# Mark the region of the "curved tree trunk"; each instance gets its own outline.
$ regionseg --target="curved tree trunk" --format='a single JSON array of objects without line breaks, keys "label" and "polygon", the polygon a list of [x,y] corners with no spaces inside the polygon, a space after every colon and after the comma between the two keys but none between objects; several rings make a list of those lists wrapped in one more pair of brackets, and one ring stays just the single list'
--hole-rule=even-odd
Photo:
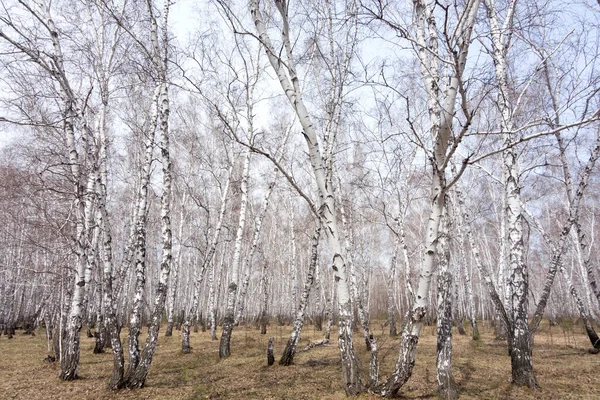
[{"label": "curved tree trunk", "polygon": [[342,361],[342,372],[344,383],[344,388],[347,395],[357,395],[363,390],[359,375],[357,362],[354,352],[352,337],[352,309],[345,261],[342,252],[333,193],[333,189],[328,182],[325,171],[325,167],[319,146],[319,141],[313,124],[302,98],[299,80],[296,74],[288,22],[287,17],[287,5],[282,2],[275,2],[283,22],[282,38],[284,43],[286,58],[286,62],[282,63],[277,56],[280,52],[276,51],[273,47],[256,0],[250,0],[249,8],[262,45],[266,52],[271,65],[275,71],[282,88],[298,117],[303,130],[303,134],[309,150],[309,157],[318,188],[319,202],[316,208],[321,213],[320,218],[329,241],[330,249],[333,254],[332,265],[338,292],[339,330],[338,343]]},{"label": "curved tree trunk", "polygon": [[255,251],[258,246],[263,221],[268,209],[269,204],[269,200],[276,182],[278,174],[276,169],[274,178],[268,186],[266,193],[263,200],[263,205],[259,214],[256,216],[251,245],[244,262],[244,268],[245,274],[240,292],[238,297],[237,312],[235,323],[235,325],[238,325],[243,317],[245,305],[245,299],[250,278],[250,269]]},{"label": "curved tree trunk", "polygon": [[320,235],[321,227],[317,226],[312,238],[310,263],[308,272],[301,297],[299,308],[297,312],[292,331],[281,358],[279,362],[280,365],[288,366],[292,364],[296,349],[299,342],[304,319],[305,312],[308,304],[309,295],[314,282],[314,277],[318,259],[318,246]]}]

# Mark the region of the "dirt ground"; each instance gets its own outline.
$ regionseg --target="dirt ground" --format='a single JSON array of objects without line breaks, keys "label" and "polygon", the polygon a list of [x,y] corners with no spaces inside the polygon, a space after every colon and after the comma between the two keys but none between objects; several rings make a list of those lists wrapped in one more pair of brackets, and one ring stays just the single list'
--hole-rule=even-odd
[{"label": "dirt ground", "polygon": [[[180,332],[175,331],[172,337],[164,337],[161,329],[160,342],[151,367],[145,389],[110,392],[106,387],[112,366],[112,353],[93,355],[94,340],[82,335],[82,350],[78,380],[71,382],[59,381],[59,364],[46,362],[47,346],[43,332],[39,331],[34,337],[25,335],[19,330],[12,340],[0,336],[0,399],[344,399],[337,343],[297,354],[294,366],[266,366],[266,351],[268,336],[274,335],[276,358],[283,350],[290,328],[271,325],[266,336],[251,327],[235,329],[232,341],[232,357],[220,361],[218,357],[218,341],[211,341],[208,332],[191,333],[192,354],[182,354],[180,350]],[[534,367],[541,389],[516,388],[510,384],[510,360],[506,351],[506,343],[495,339],[492,330],[482,322],[482,338],[478,342],[454,332],[454,376],[463,399],[600,399],[600,386],[596,380],[600,365],[600,355],[588,354],[589,344],[580,327],[567,323],[551,327],[545,321],[535,338]],[[435,351],[435,327],[424,327],[417,352],[416,364],[412,378],[400,391],[399,398],[422,399],[436,398]],[[390,338],[378,323],[373,326],[378,339],[382,364],[380,378],[391,372],[398,355],[399,337]],[[363,380],[367,379],[369,357],[358,333],[355,339]],[[301,346],[323,338],[310,324],[303,332]],[[359,399],[378,398],[366,394]]]}]

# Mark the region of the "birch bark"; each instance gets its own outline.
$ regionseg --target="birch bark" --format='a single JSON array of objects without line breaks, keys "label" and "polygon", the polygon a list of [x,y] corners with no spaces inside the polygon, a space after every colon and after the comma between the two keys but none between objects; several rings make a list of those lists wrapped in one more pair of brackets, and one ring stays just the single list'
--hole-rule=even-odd
[{"label": "birch bark", "polygon": [[151,128],[146,132],[145,145],[145,151],[137,197],[138,201],[136,205],[134,255],[135,277],[134,293],[129,322],[129,335],[128,340],[129,362],[125,380],[128,380],[135,370],[139,362],[140,352],[138,339],[141,328],[141,317],[143,302],[146,274],[146,229],[148,194],[148,188],[150,181],[151,168],[153,160],[154,138],[158,114],[157,104],[160,88],[156,86],[151,105],[152,109],[150,122]]},{"label": "birch bark", "polygon": [[396,310],[394,296],[394,288],[396,284],[397,259],[399,250],[400,242],[399,234],[394,240],[394,251],[391,263],[389,276],[387,279],[387,314],[388,314],[386,323],[389,325],[389,336],[397,336],[396,320],[395,319]]},{"label": "birch bark", "polygon": [[217,312],[215,294],[215,263],[211,261],[211,268],[209,276],[209,294],[208,300],[209,322],[211,336],[211,340],[218,340],[216,333],[217,331]]},{"label": "birch bark", "polygon": [[[65,155],[68,162],[69,178],[74,186],[72,191],[75,232],[75,260],[73,269],[75,281],[71,296],[68,290],[65,297],[67,303],[63,314],[66,320],[61,319],[60,346],[61,371],[60,378],[64,380],[74,380],[77,376],[80,347],[80,332],[84,309],[86,254],[88,250],[89,240],[85,217],[86,197],[86,173],[85,164],[86,152],[78,144],[77,137],[86,143],[88,132],[84,129],[80,132],[76,132],[84,120],[85,109],[72,86],[66,68],[61,42],[64,34],[56,27],[51,10],[51,2],[41,1],[34,4],[19,2],[22,12],[31,17],[47,37],[42,39],[50,43],[51,49],[46,51],[33,47],[39,39],[28,38],[23,31],[15,24],[16,20],[3,17],[3,28],[0,32],[0,38],[14,48],[16,52],[26,55],[50,80],[57,92],[57,102],[62,119],[62,135],[65,142]],[[66,338],[62,336],[62,327],[66,328]],[[17,36],[16,40],[11,34]]]},{"label": "birch bark", "polygon": [[464,201],[462,198],[462,193],[457,185],[455,190],[459,199],[455,202],[453,202],[455,209],[457,222],[460,228],[459,232],[459,240],[460,265],[459,269],[462,271],[467,297],[467,306],[469,318],[472,329],[472,336],[473,340],[479,340],[480,336],[476,319],[476,313],[474,296],[471,277],[471,273],[469,269],[465,248],[468,244],[468,241],[465,237],[465,229],[471,229],[466,227],[466,222],[463,216]]},{"label": "birch bark", "polygon": [[[435,16],[429,2],[417,0],[413,2],[416,21],[416,32],[417,54],[420,64],[422,77],[428,96],[428,108],[433,148],[429,151],[432,163],[431,207],[426,231],[425,248],[414,304],[405,317],[403,325],[400,353],[393,372],[386,381],[376,386],[372,391],[384,397],[393,397],[411,376],[415,360],[416,349],[423,320],[426,314],[432,276],[435,266],[440,225],[445,206],[446,190],[446,167],[467,129],[470,123],[470,116],[464,103],[464,88],[461,82],[470,43],[471,34],[479,6],[479,0],[468,1],[464,6],[452,41],[456,47],[449,49],[454,55],[454,62],[447,86],[443,92],[440,86],[441,81],[438,43],[439,39]],[[460,91],[462,96],[463,110],[467,119],[462,131],[453,141],[451,146],[452,123],[457,96]],[[447,386],[439,385],[439,396],[453,396],[452,391]],[[449,301],[451,296],[447,296],[444,300]]]},{"label": "birch bark", "polygon": [[182,194],[180,217],[178,231],[178,242],[177,253],[175,257],[175,262],[173,266],[173,270],[170,276],[170,282],[167,298],[167,325],[165,335],[167,337],[172,336],[172,332],[174,324],[174,315],[175,299],[177,292],[178,276],[182,261],[182,245],[184,241],[183,234],[184,221],[186,217],[185,210],[185,204],[186,206],[188,196],[187,191]]},{"label": "birch bark", "polygon": [[[371,351],[371,335],[369,329],[369,323],[367,314],[365,310],[364,299],[357,280],[356,274],[362,275],[356,270],[362,267],[357,267],[354,262],[350,251],[354,247],[350,237],[350,226],[344,205],[342,200],[338,198],[338,202],[340,205],[340,211],[342,222],[345,248],[346,248],[348,268],[350,272],[350,287],[353,297],[353,301],[356,307],[363,332],[363,335],[367,351]],[[364,281],[360,278],[361,283]]]},{"label": "birch bark", "polygon": [[438,397],[441,399],[458,399],[458,388],[454,380],[452,372],[452,304],[451,300],[452,292],[452,284],[453,278],[449,266],[450,262],[449,233],[451,229],[451,224],[450,217],[447,207],[441,225],[440,234],[438,241],[438,267],[437,292],[437,368],[436,373],[438,385]]},{"label": "birch bark", "polygon": [[267,213],[269,204],[269,200],[278,177],[278,170],[275,170],[274,177],[268,187],[263,200],[263,204],[259,214],[256,216],[255,221],[251,245],[244,262],[243,270],[245,274],[240,292],[238,298],[237,311],[235,321],[236,326],[239,324],[244,314],[246,293],[249,285],[250,275],[250,270],[254,254],[257,248],[264,218]]},{"label": "birch bark", "polygon": [[[110,224],[106,206],[107,190],[107,159],[108,139],[106,133],[105,124],[106,120],[104,111],[102,111],[99,130],[100,138],[99,163],[100,167],[99,194],[99,202],[98,206],[99,210],[98,221],[99,228],[102,234],[103,258],[103,286],[104,324],[109,337],[113,355],[113,371],[109,385],[112,390],[120,389],[123,385],[124,365],[124,357],[122,345],[120,337],[120,329],[114,307],[113,286],[113,277],[112,236],[110,230]],[[101,110],[105,110],[104,106]]]},{"label": "birch bark", "polygon": [[126,387],[131,388],[142,388],[145,383],[149,369],[158,341],[158,335],[163,314],[168,287],[168,283],[172,261],[172,242],[171,219],[172,165],[170,153],[169,138],[169,122],[170,106],[168,90],[168,30],[167,26],[171,1],[167,0],[163,2],[162,19],[160,29],[155,16],[152,2],[148,0],[147,8],[150,19],[150,38],[152,46],[152,60],[158,76],[157,85],[158,96],[156,98],[160,136],[160,147],[162,170],[162,183],[161,206],[162,258],[160,266],[160,275],[156,290],[156,296],[154,301],[150,324],[145,345],[135,369],[130,368],[126,380]]},{"label": "birch bark", "polygon": [[512,331],[508,336],[511,359],[513,383],[519,386],[538,387],[537,381],[534,375],[531,356],[532,346],[531,333],[527,322],[528,314],[528,270],[524,260],[523,218],[521,209],[520,176],[516,151],[511,147],[513,126],[513,110],[510,103],[507,67],[507,54],[510,44],[516,0],[510,1],[504,26],[500,27],[494,0],[484,0],[491,29],[491,35],[498,93],[498,105],[501,116],[500,124],[506,149],[501,156],[505,173],[504,188],[506,196],[506,219],[508,262],[507,266],[508,273],[507,278],[511,293],[509,305]]},{"label": "birch bark", "polygon": [[249,165],[250,167],[250,150],[247,149],[244,156],[241,186],[241,193],[240,206],[233,258],[229,268],[230,270],[226,307],[223,322],[223,326],[219,348],[219,357],[224,358],[229,357],[231,353],[230,345],[232,333],[235,321],[235,305],[238,288],[242,244],[245,226],[248,197]]},{"label": "birch bark", "polygon": [[338,342],[342,360],[342,371],[346,395],[356,395],[362,391],[362,385],[359,378],[358,367],[353,347],[351,326],[352,318],[352,311],[345,264],[341,246],[332,186],[327,182],[325,169],[316,131],[302,98],[298,76],[296,74],[288,22],[287,4],[277,0],[275,4],[283,21],[282,37],[286,56],[285,63],[278,56],[279,52],[273,47],[256,0],[249,0],[248,5],[261,43],[276,74],[282,88],[299,119],[308,148],[310,161],[317,184],[319,197],[318,204],[321,219],[333,256],[332,263],[338,295],[338,305],[340,321]]},{"label": "birch bark", "polygon": [[297,285],[297,276],[298,272],[296,254],[296,240],[295,231],[294,216],[295,218],[294,207],[295,209],[293,202],[291,202],[290,207],[290,278],[291,276],[290,283],[291,287],[290,288],[289,308],[288,313],[290,319],[293,319],[296,311]]},{"label": "birch bark", "polygon": [[[214,257],[219,240],[223,225],[226,209],[233,169],[233,162],[229,169],[225,184],[221,194],[221,203],[216,225],[213,236],[211,241],[205,258],[200,269],[196,271],[197,275],[194,281],[192,301],[191,307],[185,316],[185,320],[182,329],[182,353],[188,353],[192,350],[189,343],[190,328],[193,318],[198,311],[200,292],[206,269],[209,265],[214,269]],[[216,328],[216,320],[215,322],[215,330]]]},{"label": "birch bark", "polygon": [[318,247],[321,229],[319,223],[313,235],[312,240],[310,260],[309,268],[301,296],[300,303],[293,325],[293,328],[283,353],[279,362],[280,365],[288,366],[292,364],[297,346],[300,340],[300,336],[303,326],[304,318],[311,289],[313,285],[315,276],[315,272],[318,260]]}]

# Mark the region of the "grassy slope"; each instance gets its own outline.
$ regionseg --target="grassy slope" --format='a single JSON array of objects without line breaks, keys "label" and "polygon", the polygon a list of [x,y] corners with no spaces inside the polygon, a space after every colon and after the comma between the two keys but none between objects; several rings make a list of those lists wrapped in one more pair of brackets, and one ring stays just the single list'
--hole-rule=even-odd
[{"label": "grassy slope", "polygon": [[[146,388],[139,390],[125,390],[115,393],[108,391],[105,386],[112,367],[112,353],[92,355],[93,340],[83,336],[79,380],[72,382],[62,382],[58,380],[59,364],[42,361],[46,355],[46,343],[41,330],[36,337],[24,336],[19,330],[14,339],[0,338],[0,399],[76,399],[324,399],[345,399],[341,381],[339,354],[336,346],[320,347],[297,355],[294,365],[290,367],[266,366],[266,348],[268,336],[262,336],[254,329],[235,328],[233,337],[231,358],[223,361],[218,360],[218,342],[211,341],[208,333],[192,334],[192,354],[181,354],[179,331],[169,338],[161,335],[158,349],[151,367]],[[491,332],[484,328],[481,341],[474,342],[467,336],[454,335],[454,373],[463,399],[600,399],[600,387],[596,380],[600,367],[600,355],[587,354],[588,342],[578,328],[554,326],[551,330],[545,325],[535,338],[534,365],[541,388],[537,390],[513,387],[510,383],[510,362],[504,342],[495,340]],[[434,327],[426,327],[421,338],[413,377],[400,393],[404,398],[435,398],[436,391]],[[396,358],[399,339],[381,335],[381,328],[376,328],[380,350],[380,357],[383,361],[382,376],[391,371]],[[289,331],[288,327],[271,326],[269,334],[276,337],[276,355],[282,352]],[[319,340],[323,334],[308,326],[302,337],[302,347],[310,341]],[[358,350],[363,372],[367,373],[369,356],[364,350],[364,345],[357,340]],[[363,395],[363,399],[376,397]]]}]

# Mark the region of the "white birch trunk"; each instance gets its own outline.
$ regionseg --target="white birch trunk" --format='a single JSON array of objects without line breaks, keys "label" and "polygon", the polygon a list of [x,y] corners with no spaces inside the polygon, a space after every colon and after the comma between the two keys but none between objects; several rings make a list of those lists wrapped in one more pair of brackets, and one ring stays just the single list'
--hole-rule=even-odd
[{"label": "white birch trunk", "polygon": [[208,305],[209,317],[209,322],[211,337],[212,340],[216,340],[218,339],[216,334],[217,330],[217,322],[216,313],[217,313],[215,297],[215,263],[211,261],[211,268],[209,276],[209,283],[208,281],[209,289]]},{"label": "white birch trunk", "polygon": [[168,289],[168,283],[172,261],[171,205],[172,181],[171,171],[172,167],[169,145],[169,121],[170,107],[167,78],[168,68],[168,33],[167,29],[170,1],[165,0],[163,4],[162,21],[159,35],[159,27],[153,11],[153,5],[149,1],[147,9],[150,19],[150,36],[153,52],[153,64],[158,75],[157,88],[157,95],[153,100],[157,102],[155,107],[158,120],[153,118],[153,127],[159,121],[160,139],[160,147],[162,170],[162,181],[163,185],[161,199],[161,208],[162,258],[160,266],[160,274],[151,316],[151,320],[145,345],[138,362],[134,365],[130,363],[125,385],[129,388],[140,388],[144,386],[148,372],[158,341],[158,336]]},{"label": "white birch trunk", "polygon": [[274,49],[264,24],[262,14],[258,8],[258,0],[250,0],[248,4],[259,37],[271,64],[276,73],[281,86],[299,119],[308,148],[310,161],[317,184],[319,199],[317,208],[320,212],[321,222],[326,233],[331,251],[333,255],[332,264],[338,295],[338,306],[340,319],[338,340],[342,361],[342,370],[346,394],[355,395],[363,391],[358,372],[358,366],[354,352],[352,338],[352,311],[345,264],[340,241],[340,233],[337,225],[336,210],[334,202],[333,187],[327,183],[325,167],[321,154],[317,135],[310,117],[301,96],[299,80],[296,74],[288,23],[286,4],[275,2],[283,20],[282,38],[284,43],[286,56],[285,65],[278,57],[279,52]]},{"label": "white birch trunk", "polygon": [[186,314],[182,330],[182,353],[189,353],[191,350],[189,339],[191,322],[198,310],[200,293],[205,271],[208,266],[212,265],[214,261],[214,257],[222,229],[230,187],[234,164],[232,164],[229,169],[227,178],[221,196],[221,203],[218,217],[214,233],[206,256],[199,270],[196,271],[197,275],[193,287],[192,303],[190,309]]},{"label": "white birch trunk", "polygon": [[415,297],[414,292],[411,281],[411,265],[408,252],[408,247],[406,243],[405,220],[405,216],[402,210],[398,225],[399,229],[399,238],[401,246],[404,263],[404,276],[406,293],[407,301],[407,306],[413,303]]},{"label": "white birch trunk", "polygon": [[359,287],[356,276],[357,274],[357,267],[354,262],[350,252],[353,247],[353,244],[350,238],[349,225],[343,202],[338,197],[338,202],[340,205],[340,211],[344,235],[344,241],[347,257],[347,265],[350,272],[350,287],[353,297],[353,302],[356,307],[363,332],[363,335],[367,351],[371,351],[371,335],[369,329],[369,321],[365,311],[363,294]]},{"label": "white birch trunk", "polygon": [[458,389],[454,380],[452,372],[452,303],[451,298],[452,282],[453,278],[449,266],[450,260],[449,237],[448,237],[451,226],[450,216],[446,207],[438,241],[438,258],[437,301],[437,357],[436,374],[438,385],[438,397],[441,399],[454,399],[458,398]]},{"label": "white birch trunk", "polygon": [[[159,87],[156,87],[152,102],[151,127],[146,134],[145,149],[140,185],[138,189],[138,202],[135,209],[136,215],[134,255],[135,277],[134,293],[132,303],[132,309],[130,314],[129,327],[128,347],[129,351],[129,362],[125,380],[128,380],[138,366],[140,354],[138,338],[141,330],[141,316],[144,299],[144,292],[146,276],[146,228],[148,193],[148,187],[150,183],[151,166],[153,159],[154,139],[156,122],[158,115],[157,105],[159,93]],[[124,298],[128,296],[128,292],[124,292]]]},{"label": "white birch trunk", "polygon": [[[163,191],[161,197],[161,220],[162,242],[162,258],[160,268],[160,274],[155,297],[147,339],[138,364],[133,372],[129,374],[126,384],[127,388],[140,388],[144,386],[148,372],[158,341],[158,335],[164,309],[168,288],[168,282],[172,261],[172,237],[170,213],[171,209],[171,194],[172,190],[171,163],[169,148],[169,141],[168,118],[170,113],[167,82],[163,80],[161,86],[160,103],[161,141],[160,146],[163,177]],[[169,1],[165,1],[165,6],[163,28],[166,32],[167,13]]]},{"label": "white birch trunk", "polygon": [[394,296],[394,287],[396,286],[397,260],[400,244],[400,238],[398,234],[394,240],[394,251],[391,263],[389,276],[387,279],[387,314],[388,314],[386,323],[389,325],[389,335],[393,337],[397,335],[397,330],[395,316],[396,318],[396,310]]},{"label": "white birch trunk", "polygon": [[270,184],[269,184],[263,200],[263,204],[259,215],[255,218],[255,222],[251,245],[245,260],[243,269],[245,272],[241,289],[238,298],[237,312],[235,322],[236,327],[240,322],[244,314],[245,300],[250,278],[250,270],[254,254],[257,248],[264,218],[267,213],[269,204],[269,200],[278,177],[278,170],[275,170],[275,174],[273,179]]},{"label": "white birch trunk", "polygon": [[293,201],[290,205],[290,266],[291,286],[289,304],[289,308],[288,312],[289,318],[293,318],[296,311],[297,283],[297,276],[298,272],[296,256],[296,240],[295,233],[294,216],[295,218],[294,207]]},{"label": "white birch trunk", "polygon": [[315,272],[318,260],[318,245],[320,236],[321,228],[318,223],[318,226],[315,230],[312,239],[310,262],[309,268],[301,296],[299,308],[298,308],[293,326],[293,328],[279,363],[281,365],[288,366],[292,364],[297,347],[300,340],[300,336],[303,326],[304,318],[311,289],[313,285],[315,276]]},{"label": "white birch trunk", "polygon": [[230,272],[227,294],[227,300],[223,323],[223,328],[220,340],[219,351],[220,358],[225,358],[230,356],[231,352],[230,345],[231,337],[235,321],[235,305],[238,288],[240,264],[243,236],[245,227],[248,196],[249,164],[250,166],[250,150],[247,148],[244,158],[242,174],[240,207],[233,258],[230,267]]},{"label": "white birch trunk", "polygon": [[[472,330],[472,336],[473,340],[479,340],[480,336],[477,324],[476,313],[473,289],[471,275],[471,273],[464,250],[462,247],[461,252],[461,264],[460,269],[463,275],[466,293],[467,301],[467,309]],[[466,244],[465,240],[461,237],[461,244]]]},{"label": "white birch trunk", "polygon": [[[445,206],[446,190],[446,169],[453,152],[460,141],[460,136],[454,140],[452,148],[448,149],[450,143],[455,105],[466,61],[472,31],[480,0],[472,0],[466,3],[455,33],[456,47],[455,51],[456,59],[448,84],[442,94],[440,87],[441,77],[438,62],[438,33],[435,17],[429,3],[419,0],[414,0],[417,30],[416,37],[419,61],[425,88],[428,94],[428,108],[433,146],[431,150],[433,175],[432,179],[431,208],[426,231],[425,248],[414,304],[404,319],[400,352],[394,371],[387,381],[375,388],[374,392],[386,397],[395,396],[398,391],[410,378],[415,360],[415,354],[423,319],[425,316],[430,293],[431,280],[435,265],[440,225]],[[438,386],[440,396],[454,396],[449,386]],[[443,301],[450,301],[451,296],[447,296]],[[448,358],[444,363],[452,363]]]},{"label": "white birch trunk", "polygon": [[99,196],[98,207],[99,211],[98,218],[98,225],[101,232],[103,255],[102,259],[103,269],[103,287],[104,325],[107,333],[110,339],[113,356],[113,371],[109,385],[110,389],[115,390],[119,389],[123,386],[124,364],[124,357],[117,317],[115,312],[113,292],[113,276],[112,239],[108,214],[106,206],[108,177],[107,168],[107,159],[108,139],[106,133],[106,107],[102,106],[101,110],[99,126],[99,136],[100,140],[99,153]]},{"label": "white birch trunk", "polygon": [[[521,207],[520,184],[517,156],[514,148],[509,148],[503,152],[502,160],[505,171],[504,190],[506,197],[506,209],[507,249],[508,253],[507,278],[511,294],[509,305],[510,309],[511,330],[508,335],[512,369],[512,380],[515,385],[522,386],[537,387],[537,382],[533,370],[531,355],[531,347],[532,343],[530,331],[527,321],[528,315],[528,270],[524,260],[524,250],[523,219]],[[498,93],[498,104],[501,115],[500,127],[504,133],[504,145],[509,147],[512,140],[513,112],[509,98],[510,91],[508,83],[507,64],[506,57],[510,40],[510,34],[516,1],[512,1],[509,5],[504,26],[500,28],[494,0],[484,0],[488,14],[488,18],[491,28],[491,35]]]},{"label": "white birch trunk", "polygon": [[186,190],[182,196],[180,216],[178,232],[178,241],[177,254],[175,258],[176,260],[173,266],[173,270],[170,276],[170,283],[167,298],[167,326],[165,336],[172,336],[172,332],[174,324],[174,317],[175,297],[177,293],[178,278],[179,270],[181,266],[182,258],[183,233],[184,221],[186,217],[185,210],[185,206],[187,202],[188,194]]}]

